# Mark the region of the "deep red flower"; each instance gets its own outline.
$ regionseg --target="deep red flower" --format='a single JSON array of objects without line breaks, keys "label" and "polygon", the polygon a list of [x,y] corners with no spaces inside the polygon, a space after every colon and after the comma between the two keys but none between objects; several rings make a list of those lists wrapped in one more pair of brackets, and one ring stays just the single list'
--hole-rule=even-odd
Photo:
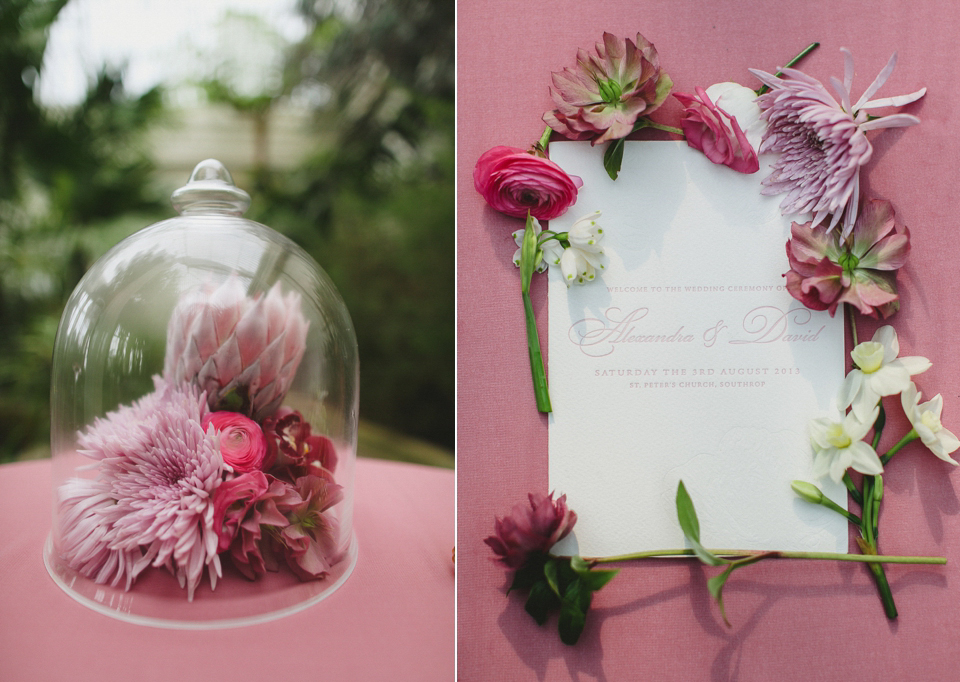
[{"label": "deep red flower", "polygon": [[553,493],[547,496],[532,493],[528,495],[529,504],[518,503],[508,516],[497,520],[495,526],[495,535],[486,538],[484,542],[489,545],[500,561],[507,566],[513,568],[520,568],[532,553],[545,552],[571,531],[577,520],[576,514],[567,507],[565,494],[553,501]]}]

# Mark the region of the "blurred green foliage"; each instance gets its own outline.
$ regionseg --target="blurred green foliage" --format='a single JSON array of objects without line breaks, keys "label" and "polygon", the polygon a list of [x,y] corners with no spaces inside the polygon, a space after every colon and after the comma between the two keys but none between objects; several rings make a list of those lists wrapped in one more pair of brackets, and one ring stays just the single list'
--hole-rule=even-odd
[{"label": "blurred green foliage", "polygon": [[[312,89],[329,95],[316,101],[318,149],[299,168],[281,173],[263,166],[254,170],[253,205],[247,217],[277,228],[302,245],[328,272],[342,293],[357,329],[361,362],[361,418],[452,449],[454,441],[454,103],[453,1],[367,0],[350,7],[348,16],[336,13],[336,3],[303,2],[299,10],[313,28],[301,43],[291,46],[282,88],[253,97],[233,94],[228,77],[204,84],[208,97],[268,119],[272,104]],[[85,101],[70,110],[47,111],[37,104],[34,94],[49,27],[68,0],[4,0],[0,5],[0,463],[49,443],[49,373],[56,326],[68,295],[92,262],[123,236],[171,214],[166,197],[151,195],[154,167],[144,140],[148,127],[164,118],[163,97],[159,88],[134,98],[123,91],[122,74],[105,69],[91,85]]]}]

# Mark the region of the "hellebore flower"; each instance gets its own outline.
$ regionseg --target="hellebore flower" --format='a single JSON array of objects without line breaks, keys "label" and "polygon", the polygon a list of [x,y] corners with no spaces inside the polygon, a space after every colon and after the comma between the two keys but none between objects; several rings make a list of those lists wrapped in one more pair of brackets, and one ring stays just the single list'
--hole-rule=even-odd
[{"label": "hellebore flower", "polygon": [[267,442],[267,454],[263,469],[272,469],[274,474],[279,476],[278,470],[286,470],[291,482],[309,473],[333,481],[333,473],[337,465],[338,457],[333,443],[323,435],[313,434],[311,426],[298,411],[283,407],[265,420],[263,429]]},{"label": "hellebore flower", "polygon": [[921,395],[914,383],[910,382],[908,386],[901,394],[901,401],[904,411],[915,431],[925,446],[939,458],[954,465],[959,464],[948,455],[960,448],[960,440],[951,432],[943,427],[940,418],[942,410],[942,398],[939,394],[926,403],[920,404]]},{"label": "hellebore flower", "polygon": [[810,425],[811,440],[815,455],[813,473],[817,478],[829,475],[836,482],[840,482],[846,469],[851,468],[866,475],[877,475],[882,473],[883,468],[878,455],[871,445],[862,441],[863,437],[869,432],[879,413],[879,408],[875,406],[873,410],[866,420],[859,420],[854,412],[850,412],[840,421],[823,418],[814,419]]},{"label": "hellebore flower", "polygon": [[264,295],[248,298],[238,278],[231,277],[216,289],[190,292],[177,305],[168,324],[164,378],[176,383],[193,382],[206,392],[211,410],[229,409],[259,420],[277,409],[289,389],[305,351],[308,323],[301,310],[299,294],[292,291],[282,295],[279,281]]},{"label": "hellebore flower", "polygon": [[525,564],[530,555],[534,553],[544,553],[571,531],[577,520],[576,514],[566,506],[566,494],[554,501],[552,492],[548,497],[541,494],[530,493],[528,497],[529,505],[519,503],[513,509],[510,515],[502,519],[496,519],[495,534],[484,540],[503,564],[511,568],[518,568]]},{"label": "hellebore flower", "polygon": [[704,90],[698,87],[695,96],[681,93],[673,93],[684,107],[681,126],[688,145],[702,152],[714,163],[725,165],[739,172],[750,174],[759,171],[759,162],[757,154],[766,125],[756,100],[756,93],[745,86],[734,83],[718,83]]},{"label": "hellebore flower", "polygon": [[639,117],[648,116],[664,102],[673,85],[668,75],[660,70],[659,59],[655,46],[638,33],[635,42],[604,32],[602,42],[596,44],[595,54],[590,54],[582,49],[578,50],[576,67],[553,73],[551,93],[556,109],[543,115],[543,120],[555,131],[573,140],[590,140],[595,144],[626,137],[632,130]]},{"label": "hellebore flower", "polygon": [[851,235],[845,238],[825,225],[792,223],[792,238],[787,242],[786,249],[791,269],[785,275],[787,288],[790,294],[809,308],[816,310],[829,310],[832,317],[841,303],[849,303],[866,315],[887,318],[899,309],[895,271],[904,265],[910,249],[908,229],[895,229],[894,212],[889,202],[881,200],[870,200],[865,202]]},{"label": "hellebore flower", "polygon": [[539,220],[550,220],[563,214],[577,199],[577,192],[583,183],[579,177],[569,175],[559,166],[548,159],[518,148],[499,146],[489,150],[482,155],[476,164],[473,175],[475,187],[491,207],[509,216],[523,218],[529,213]]},{"label": "hellebore flower", "polygon": [[925,95],[925,87],[908,95],[870,100],[891,74],[896,64],[896,53],[856,103],[851,104],[851,92],[854,69],[852,54],[842,47],[845,61],[844,81],[832,77],[830,82],[841,101],[836,100],[819,81],[795,69],[784,67],[782,79],[754,68],[749,70],[771,90],[758,99],[768,126],[759,152],[779,152],[771,174],[763,182],[765,195],[787,194],[780,206],[784,215],[814,212],[813,225],[831,217],[827,229],[831,230],[843,219],[843,237],[852,229],[859,201],[859,170],[872,157],[872,146],[864,134],[873,129],[910,126],[920,122],[917,117],[905,113],[872,118],[867,112],[877,108],[906,105]]},{"label": "hellebore flower", "polygon": [[877,330],[871,341],[861,343],[852,350],[851,356],[857,366],[846,377],[841,387],[840,396],[841,407],[852,406],[853,411],[861,420],[865,420],[883,396],[895,395],[907,389],[911,382],[910,377],[923,372],[931,367],[930,361],[923,357],[917,356],[899,358],[899,342],[895,331],[892,326],[886,325]]}]

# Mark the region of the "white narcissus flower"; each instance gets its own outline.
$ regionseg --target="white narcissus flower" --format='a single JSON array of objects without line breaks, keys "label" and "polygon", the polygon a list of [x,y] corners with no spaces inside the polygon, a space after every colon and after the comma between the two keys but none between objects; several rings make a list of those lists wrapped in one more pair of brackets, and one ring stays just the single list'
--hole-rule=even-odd
[{"label": "white narcissus flower", "polygon": [[[545,272],[550,264],[558,265],[562,254],[563,248],[556,240],[549,240],[539,245],[543,254],[542,260],[536,265],[536,272]],[[513,257],[514,265],[519,268],[521,264],[522,244],[525,230],[521,229],[511,233],[518,247]],[[541,225],[536,218],[532,218],[533,229],[538,242],[542,231]]]},{"label": "white narcissus flower", "polygon": [[931,367],[930,361],[924,357],[916,356],[898,358],[899,343],[893,327],[886,325],[877,330],[872,341],[859,344],[851,351],[851,356],[858,368],[851,371],[846,377],[841,387],[840,396],[841,407],[845,408],[850,406],[860,420],[864,421],[883,396],[895,395],[905,390],[910,383],[910,376],[924,372]]},{"label": "white narcissus flower", "polygon": [[597,269],[603,270],[605,266],[602,258],[603,250],[599,243],[602,238],[603,232],[596,219],[601,215],[600,210],[576,220],[567,233],[567,240],[570,246],[564,250],[559,260],[559,264],[564,280],[568,287],[574,282],[582,284],[595,278]]},{"label": "white narcissus flower", "polygon": [[883,467],[877,454],[872,446],[862,440],[871,428],[879,413],[879,408],[875,405],[867,420],[859,420],[854,412],[850,412],[840,421],[824,418],[813,419],[810,424],[811,442],[815,451],[814,474],[817,478],[829,475],[836,482],[840,482],[847,468],[851,468],[866,475],[878,475],[882,473]]},{"label": "white narcissus flower", "polygon": [[960,440],[951,432],[943,427],[940,418],[942,410],[942,399],[940,393],[926,403],[920,404],[921,394],[914,383],[910,382],[908,386],[901,394],[901,402],[905,413],[924,445],[939,458],[954,465],[959,464],[948,455],[960,448]]},{"label": "white narcissus flower", "polygon": [[761,109],[756,100],[757,96],[756,92],[745,86],[731,82],[724,82],[709,86],[705,91],[712,102],[720,109],[734,118],[746,136],[751,147],[755,150],[759,150],[762,139],[767,127],[767,121],[761,118]]}]

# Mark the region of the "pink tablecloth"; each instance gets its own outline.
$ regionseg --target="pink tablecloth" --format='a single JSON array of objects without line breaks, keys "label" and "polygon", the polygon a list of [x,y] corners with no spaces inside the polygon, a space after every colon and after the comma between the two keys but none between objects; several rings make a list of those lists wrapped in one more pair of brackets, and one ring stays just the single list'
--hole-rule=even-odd
[{"label": "pink tablecloth", "polygon": [[[494,516],[505,514],[530,491],[547,492],[547,420],[535,412],[525,341],[519,275],[510,260],[516,248],[510,234],[521,222],[495,213],[474,191],[471,174],[478,156],[494,145],[526,147],[541,136],[541,114],[550,107],[550,73],[574,64],[577,48],[591,48],[605,30],[630,38],[639,31],[657,46],[662,64],[681,93],[730,79],[757,88],[748,66],[772,71],[810,42],[821,41],[821,47],[801,68],[823,79],[844,74],[840,47],[850,47],[857,62],[853,97],[858,98],[897,49],[900,63],[878,96],[906,94],[926,85],[927,97],[906,109],[923,120],[919,127],[873,132],[874,156],[866,170],[865,194],[893,201],[899,221],[911,229],[914,251],[900,277],[903,310],[893,318],[904,354],[927,356],[934,367],[917,380],[926,395],[944,394],[944,425],[960,434],[960,280],[956,275],[960,246],[960,210],[956,189],[960,164],[960,94],[955,73],[960,62],[960,9],[937,0],[852,2],[754,0],[714,3],[679,0],[585,2],[569,0],[459,2],[458,15],[458,659],[460,680],[890,680],[954,680],[960,675],[960,504],[956,491],[960,474],[916,444],[907,447],[887,470],[880,545],[886,553],[946,555],[948,567],[891,567],[888,571],[901,616],[895,623],[885,620],[868,573],[860,566],[788,562],[750,567],[733,576],[726,589],[728,629],[706,591],[705,578],[712,572],[691,561],[671,561],[627,569],[598,594],[581,641],[574,649],[559,643],[554,623],[539,629],[523,611],[520,596],[505,597],[507,577],[481,539],[492,532]],[[543,339],[547,322],[544,280],[533,285],[533,299]],[[676,126],[680,108],[672,99],[652,118]],[[876,325],[862,325],[861,336],[868,338]],[[585,468],[591,466],[591,452],[583,452]]]},{"label": "pink tablecloth", "polygon": [[238,628],[202,631],[178,631],[129,624],[94,612],[71,599],[48,577],[40,553],[51,524],[49,460],[0,466],[0,626],[0,680],[15,682],[104,681],[322,680],[451,680],[454,673],[454,568],[451,558],[454,518],[454,481],[452,471],[362,459],[357,462],[354,527],[359,541],[359,559],[352,575],[338,591],[308,609],[271,622]]}]

